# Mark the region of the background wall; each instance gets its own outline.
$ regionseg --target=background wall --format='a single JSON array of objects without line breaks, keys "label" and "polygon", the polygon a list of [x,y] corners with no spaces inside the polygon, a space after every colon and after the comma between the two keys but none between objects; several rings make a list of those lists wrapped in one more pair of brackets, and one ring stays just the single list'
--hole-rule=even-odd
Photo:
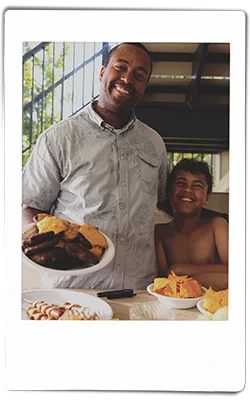
[{"label": "background wall", "polygon": [[229,214],[229,193],[212,193],[207,207],[206,208],[223,213]]}]

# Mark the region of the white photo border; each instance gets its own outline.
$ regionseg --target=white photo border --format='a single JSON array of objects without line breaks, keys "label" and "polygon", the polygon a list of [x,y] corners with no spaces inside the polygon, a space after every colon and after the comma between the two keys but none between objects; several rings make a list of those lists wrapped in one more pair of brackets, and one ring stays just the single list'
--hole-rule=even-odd
[{"label": "white photo border", "polygon": [[[79,390],[202,391],[238,391],[243,388],[245,376],[245,23],[246,17],[243,11],[213,11],[71,10],[10,10],[5,12],[5,57],[4,61],[5,103],[5,272],[6,280],[5,291],[8,308],[6,319],[6,353],[7,388],[13,390]],[[22,72],[22,46],[24,41],[63,41],[120,42],[124,41],[155,42],[230,43],[230,198],[229,209],[230,223],[229,246],[229,321],[214,322],[200,321],[97,321],[93,323],[74,323],[64,320],[63,325],[51,322],[34,323],[21,320],[21,261],[20,248],[21,226]],[[36,379],[45,375],[46,379]]]}]

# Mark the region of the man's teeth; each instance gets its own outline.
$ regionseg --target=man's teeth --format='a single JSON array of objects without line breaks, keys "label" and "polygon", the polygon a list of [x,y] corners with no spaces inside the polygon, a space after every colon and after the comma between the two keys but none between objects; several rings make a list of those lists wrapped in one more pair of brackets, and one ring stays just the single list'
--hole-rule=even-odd
[{"label": "man's teeth", "polygon": [[123,88],[118,86],[115,86],[116,90],[117,90],[122,93],[126,94],[130,94],[130,92]]},{"label": "man's teeth", "polygon": [[181,198],[182,201],[188,202],[192,202],[194,201],[189,198]]}]

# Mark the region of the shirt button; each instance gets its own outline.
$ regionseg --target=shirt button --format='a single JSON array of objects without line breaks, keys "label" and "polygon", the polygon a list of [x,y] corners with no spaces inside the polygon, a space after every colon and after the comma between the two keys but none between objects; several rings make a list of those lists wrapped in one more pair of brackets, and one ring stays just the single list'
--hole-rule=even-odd
[{"label": "shirt button", "polygon": [[119,264],[116,268],[117,270],[121,270],[121,266]]},{"label": "shirt button", "polygon": [[126,210],[124,208],[122,211],[122,214],[126,215],[124,214],[126,214]]},{"label": "shirt button", "polygon": [[123,154],[121,157],[120,155],[120,159],[123,160],[125,160],[123,159],[125,158]]},{"label": "shirt button", "polygon": [[122,185],[124,187],[126,187],[126,182],[122,182],[121,186]]}]

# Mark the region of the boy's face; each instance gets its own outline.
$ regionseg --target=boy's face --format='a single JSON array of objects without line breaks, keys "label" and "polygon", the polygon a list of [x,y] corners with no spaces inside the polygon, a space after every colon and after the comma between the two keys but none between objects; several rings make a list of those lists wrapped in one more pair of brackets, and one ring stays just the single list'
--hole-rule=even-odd
[{"label": "boy's face", "polygon": [[196,215],[202,209],[204,205],[207,205],[210,197],[207,193],[208,187],[206,180],[205,175],[201,173],[195,174],[181,170],[182,171],[177,171],[173,180],[172,188],[170,196],[170,201],[173,208],[174,212],[183,214],[188,215]]}]

